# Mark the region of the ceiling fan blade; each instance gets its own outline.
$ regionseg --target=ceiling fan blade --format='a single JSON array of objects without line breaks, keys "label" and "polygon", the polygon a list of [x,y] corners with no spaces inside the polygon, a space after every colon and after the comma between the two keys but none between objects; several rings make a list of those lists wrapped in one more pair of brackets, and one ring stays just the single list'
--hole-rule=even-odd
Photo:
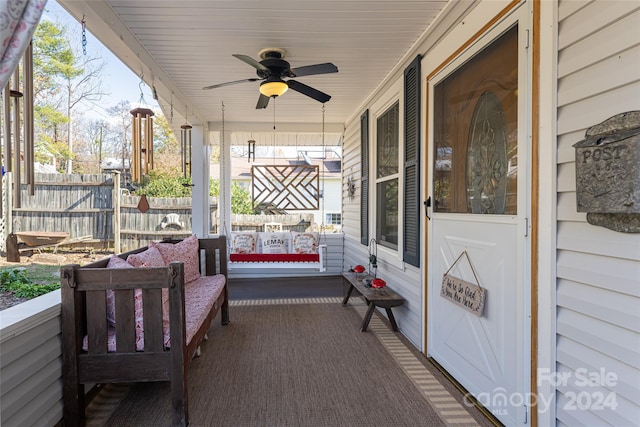
[{"label": "ceiling fan blade", "polygon": [[323,64],[318,64],[300,67],[291,70],[294,75],[290,77],[298,77],[312,75],[333,73],[338,72],[338,68],[334,64],[330,63],[321,63]]},{"label": "ceiling fan blade", "polygon": [[270,98],[262,94],[260,94],[260,96],[256,106],[256,109],[263,109],[267,107],[269,102]]},{"label": "ceiling fan blade", "polygon": [[252,66],[258,70],[265,71],[269,71],[269,69],[265,66],[259,62],[252,58],[246,55],[238,54],[231,55]]},{"label": "ceiling fan blade", "polygon": [[262,80],[263,79],[257,78],[247,78],[249,79],[245,79],[234,81],[218,84],[204,87],[201,89],[206,90],[213,89],[222,87],[241,83],[246,82],[250,82]]},{"label": "ceiling fan blade", "polygon": [[288,80],[286,83],[288,84],[289,88],[312,98],[322,103],[324,103],[330,100],[331,96],[318,90],[311,87],[302,83],[292,80]]}]

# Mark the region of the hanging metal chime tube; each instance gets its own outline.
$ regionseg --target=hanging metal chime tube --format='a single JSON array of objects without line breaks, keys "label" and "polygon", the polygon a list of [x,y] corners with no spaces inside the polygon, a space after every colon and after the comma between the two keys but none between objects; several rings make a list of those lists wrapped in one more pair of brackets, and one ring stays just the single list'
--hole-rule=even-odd
[{"label": "hanging metal chime tube", "polygon": [[19,70],[16,68],[13,79],[14,89],[9,92],[14,101],[13,113],[14,135],[14,171],[14,208],[21,208],[21,166],[20,168],[21,160],[20,121],[20,100],[23,96],[23,93],[19,89]]},{"label": "hanging metal chime tube", "polygon": [[153,119],[152,115],[145,118],[145,123],[144,144],[144,148],[142,151],[145,156],[145,163],[144,161],[145,169],[145,174],[148,174],[150,170],[153,170]]},{"label": "hanging metal chime tube", "polygon": [[[11,123],[10,100],[10,82],[8,82],[3,92],[3,123],[4,127],[3,132],[4,142],[2,163],[5,172],[12,172],[11,161],[12,152],[11,143]],[[0,203],[0,217],[4,217],[4,205]],[[0,194],[0,202],[2,201],[2,194]]]},{"label": "hanging metal chime tube", "polygon": [[140,173],[139,150],[139,142],[140,140],[139,135],[140,131],[139,130],[140,118],[138,114],[134,114],[133,113],[132,130],[132,144],[130,165],[131,181],[139,183],[140,181]]},{"label": "hanging metal chime tube", "polygon": [[191,132],[192,126],[188,124],[181,125],[181,143],[182,165],[182,171],[185,178],[191,177],[191,166],[192,162],[191,155],[192,157],[191,148]]},{"label": "hanging metal chime tube", "polygon": [[23,104],[24,112],[24,144],[25,160],[24,158],[25,181],[27,185],[29,196],[35,195],[35,158],[34,135],[34,116],[33,93],[33,44],[30,42],[24,54],[23,70],[24,100]]}]

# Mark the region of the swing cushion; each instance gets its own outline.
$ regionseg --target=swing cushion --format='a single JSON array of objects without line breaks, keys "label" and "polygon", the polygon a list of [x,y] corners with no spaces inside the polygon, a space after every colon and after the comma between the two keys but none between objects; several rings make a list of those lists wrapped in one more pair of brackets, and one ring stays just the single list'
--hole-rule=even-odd
[{"label": "swing cushion", "polygon": [[291,252],[295,254],[318,254],[318,233],[312,232],[296,232],[292,231],[291,242],[292,250]]},{"label": "swing cushion", "polygon": [[231,232],[231,247],[230,254],[256,254],[257,232]]},{"label": "swing cushion", "polygon": [[258,253],[265,254],[285,254],[289,252],[288,245],[290,234],[289,232],[258,232]]},{"label": "swing cushion", "polygon": [[321,256],[317,253],[313,254],[302,254],[298,253],[290,254],[284,253],[282,254],[230,254],[230,260],[233,262],[319,262]]}]

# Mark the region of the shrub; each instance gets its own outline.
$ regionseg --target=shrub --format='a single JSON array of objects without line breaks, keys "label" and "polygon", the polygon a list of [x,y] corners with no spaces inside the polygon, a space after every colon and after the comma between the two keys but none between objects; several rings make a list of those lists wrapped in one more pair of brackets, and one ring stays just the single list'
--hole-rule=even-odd
[{"label": "shrub", "polygon": [[[192,197],[192,183],[190,178],[185,178],[179,175],[174,175],[155,171],[151,171],[149,175],[144,177],[142,185],[136,191],[137,195],[145,195],[149,197]],[[231,203],[232,213],[237,214],[254,214],[251,204],[251,195],[247,189],[237,182],[232,182],[231,189]],[[219,190],[220,184],[218,179],[210,179],[209,186],[209,192],[210,196],[219,196]]]},{"label": "shrub", "polygon": [[31,299],[60,288],[60,283],[49,283],[41,284],[35,283],[28,278],[27,275],[26,270],[22,268],[14,268],[0,271],[0,289],[11,293],[17,297]]}]

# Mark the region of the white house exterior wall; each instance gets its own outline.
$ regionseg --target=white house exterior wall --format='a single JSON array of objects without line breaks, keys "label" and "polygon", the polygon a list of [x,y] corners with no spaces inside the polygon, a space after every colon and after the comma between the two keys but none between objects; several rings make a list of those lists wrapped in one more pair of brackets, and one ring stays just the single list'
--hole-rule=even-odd
[{"label": "white house exterior wall", "polygon": [[[543,8],[558,8],[551,14],[544,14],[540,28],[542,32],[558,30],[557,50],[544,46],[540,48],[542,65],[552,65],[541,72],[557,71],[557,92],[545,86],[540,88],[541,111],[556,111],[541,118],[539,160],[540,190],[556,196],[541,195],[537,201],[542,221],[539,225],[538,284],[539,307],[538,336],[538,390],[550,389],[555,396],[554,415],[539,413],[538,425],[637,425],[640,409],[640,240],[639,234],[621,233],[588,224],[584,213],[578,213],[576,209],[574,144],[583,138],[588,128],[618,113],[640,109],[640,5],[637,1],[614,0],[577,1],[562,0],[558,3],[544,2]],[[366,264],[367,247],[360,243],[360,114],[374,105],[389,87],[402,78],[399,70],[353,116],[346,126],[343,143],[343,230],[345,234],[345,270],[356,264]],[[422,81],[509,2],[474,2],[472,12],[462,10],[462,3],[447,9],[416,49],[406,55],[402,69],[418,53],[423,53]],[[398,310],[400,330],[421,350],[426,350],[422,340],[424,321],[422,302],[424,298],[423,271],[407,266],[383,263],[378,271],[410,302]],[[585,388],[579,380],[585,371],[598,373],[602,370],[616,374],[615,384]],[[544,375],[554,373],[575,379],[566,383],[544,384]],[[600,407],[596,399],[614,392],[616,408]],[[350,200],[345,181],[351,177],[356,181],[356,195]],[[426,167],[426,137],[423,131],[422,160],[423,186]],[[590,399],[591,407],[576,410],[579,397],[581,406]],[[428,119],[423,86],[423,116]],[[556,134],[555,151],[548,143]],[[540,83],[550,83],[546,74],[540,78]],[[370,131],[376,119],[370,115]],[[370,148],[374,142],[374,135],[370,132]],[[546,33],[539,40],[549,42]],[[546,166],[553,161],[557,168]]]},{"label": "white house exterior wall", "polygon": [[[583,139],[588,128],[616,114],[640,108],[640,3],[633,1],[587,1],[561,0],[558,6],[557,212],[556,349],[556,370],[562,381],[556,381],[556,425],[637,425],[640,415],[640,235],[613,231],[587,223],[586,214],[576,212],[575,150],[572,145]],[[585,372],[609,375],[602,385],[585,386],[581,380]],[[579,411],[577,405],[585,406]]]},{"label": "white house exterior wall", "polygon": [[[360,243],[360,197],[361,193],[360,134],[360,115],[369,108],[369,138],[370,170],[374,171],[375,117],[379,105],[388,105],[397,93],[393,86],[402,87],[403,71],[418,53],[423,54],[421,99],[422,99],[422,162],[420,184],[425,198],[426,191],[424,187],[426,168],[425,110],[427,112],[425,93],[425,76],[445,60],[452,52],[452,47],[457,48],[469,39],[491,18],[510,3],[506,0],[477,3],[467,2],[454,2],[443,12],[438,21],[410,52],[405,55],[405,59],[392,76],[379,89],[366,104],[363,109],[355,113],[351,121],[347,123],[343,143],[343,175],[345,181],[351,176],[355,179],[356,187],[355,197],[351,200],[348,196],[345,182],[343,188],[343,231],[345,235],[345,245],[344,268],[349,269],[352,265],[361,264],[367,267],[368,247]],[[402,254],[398,253],[397,257],[390,255],[385,248],[378,247],[378,276],[388,281],[389,285],[407,300],[403,306],[394,309],[394,315],[403,334],[421,351],[425,351],[424,336],[424,304],[425,300],[423,270],[401,262]],[[371,180],[369,199],[369,217],[370,229],[369,238],[374,237],[375,186]],[[423,216],[421,222],[422,242],[426,224]],[[465,16],[472,7],[472,13]]]}]

